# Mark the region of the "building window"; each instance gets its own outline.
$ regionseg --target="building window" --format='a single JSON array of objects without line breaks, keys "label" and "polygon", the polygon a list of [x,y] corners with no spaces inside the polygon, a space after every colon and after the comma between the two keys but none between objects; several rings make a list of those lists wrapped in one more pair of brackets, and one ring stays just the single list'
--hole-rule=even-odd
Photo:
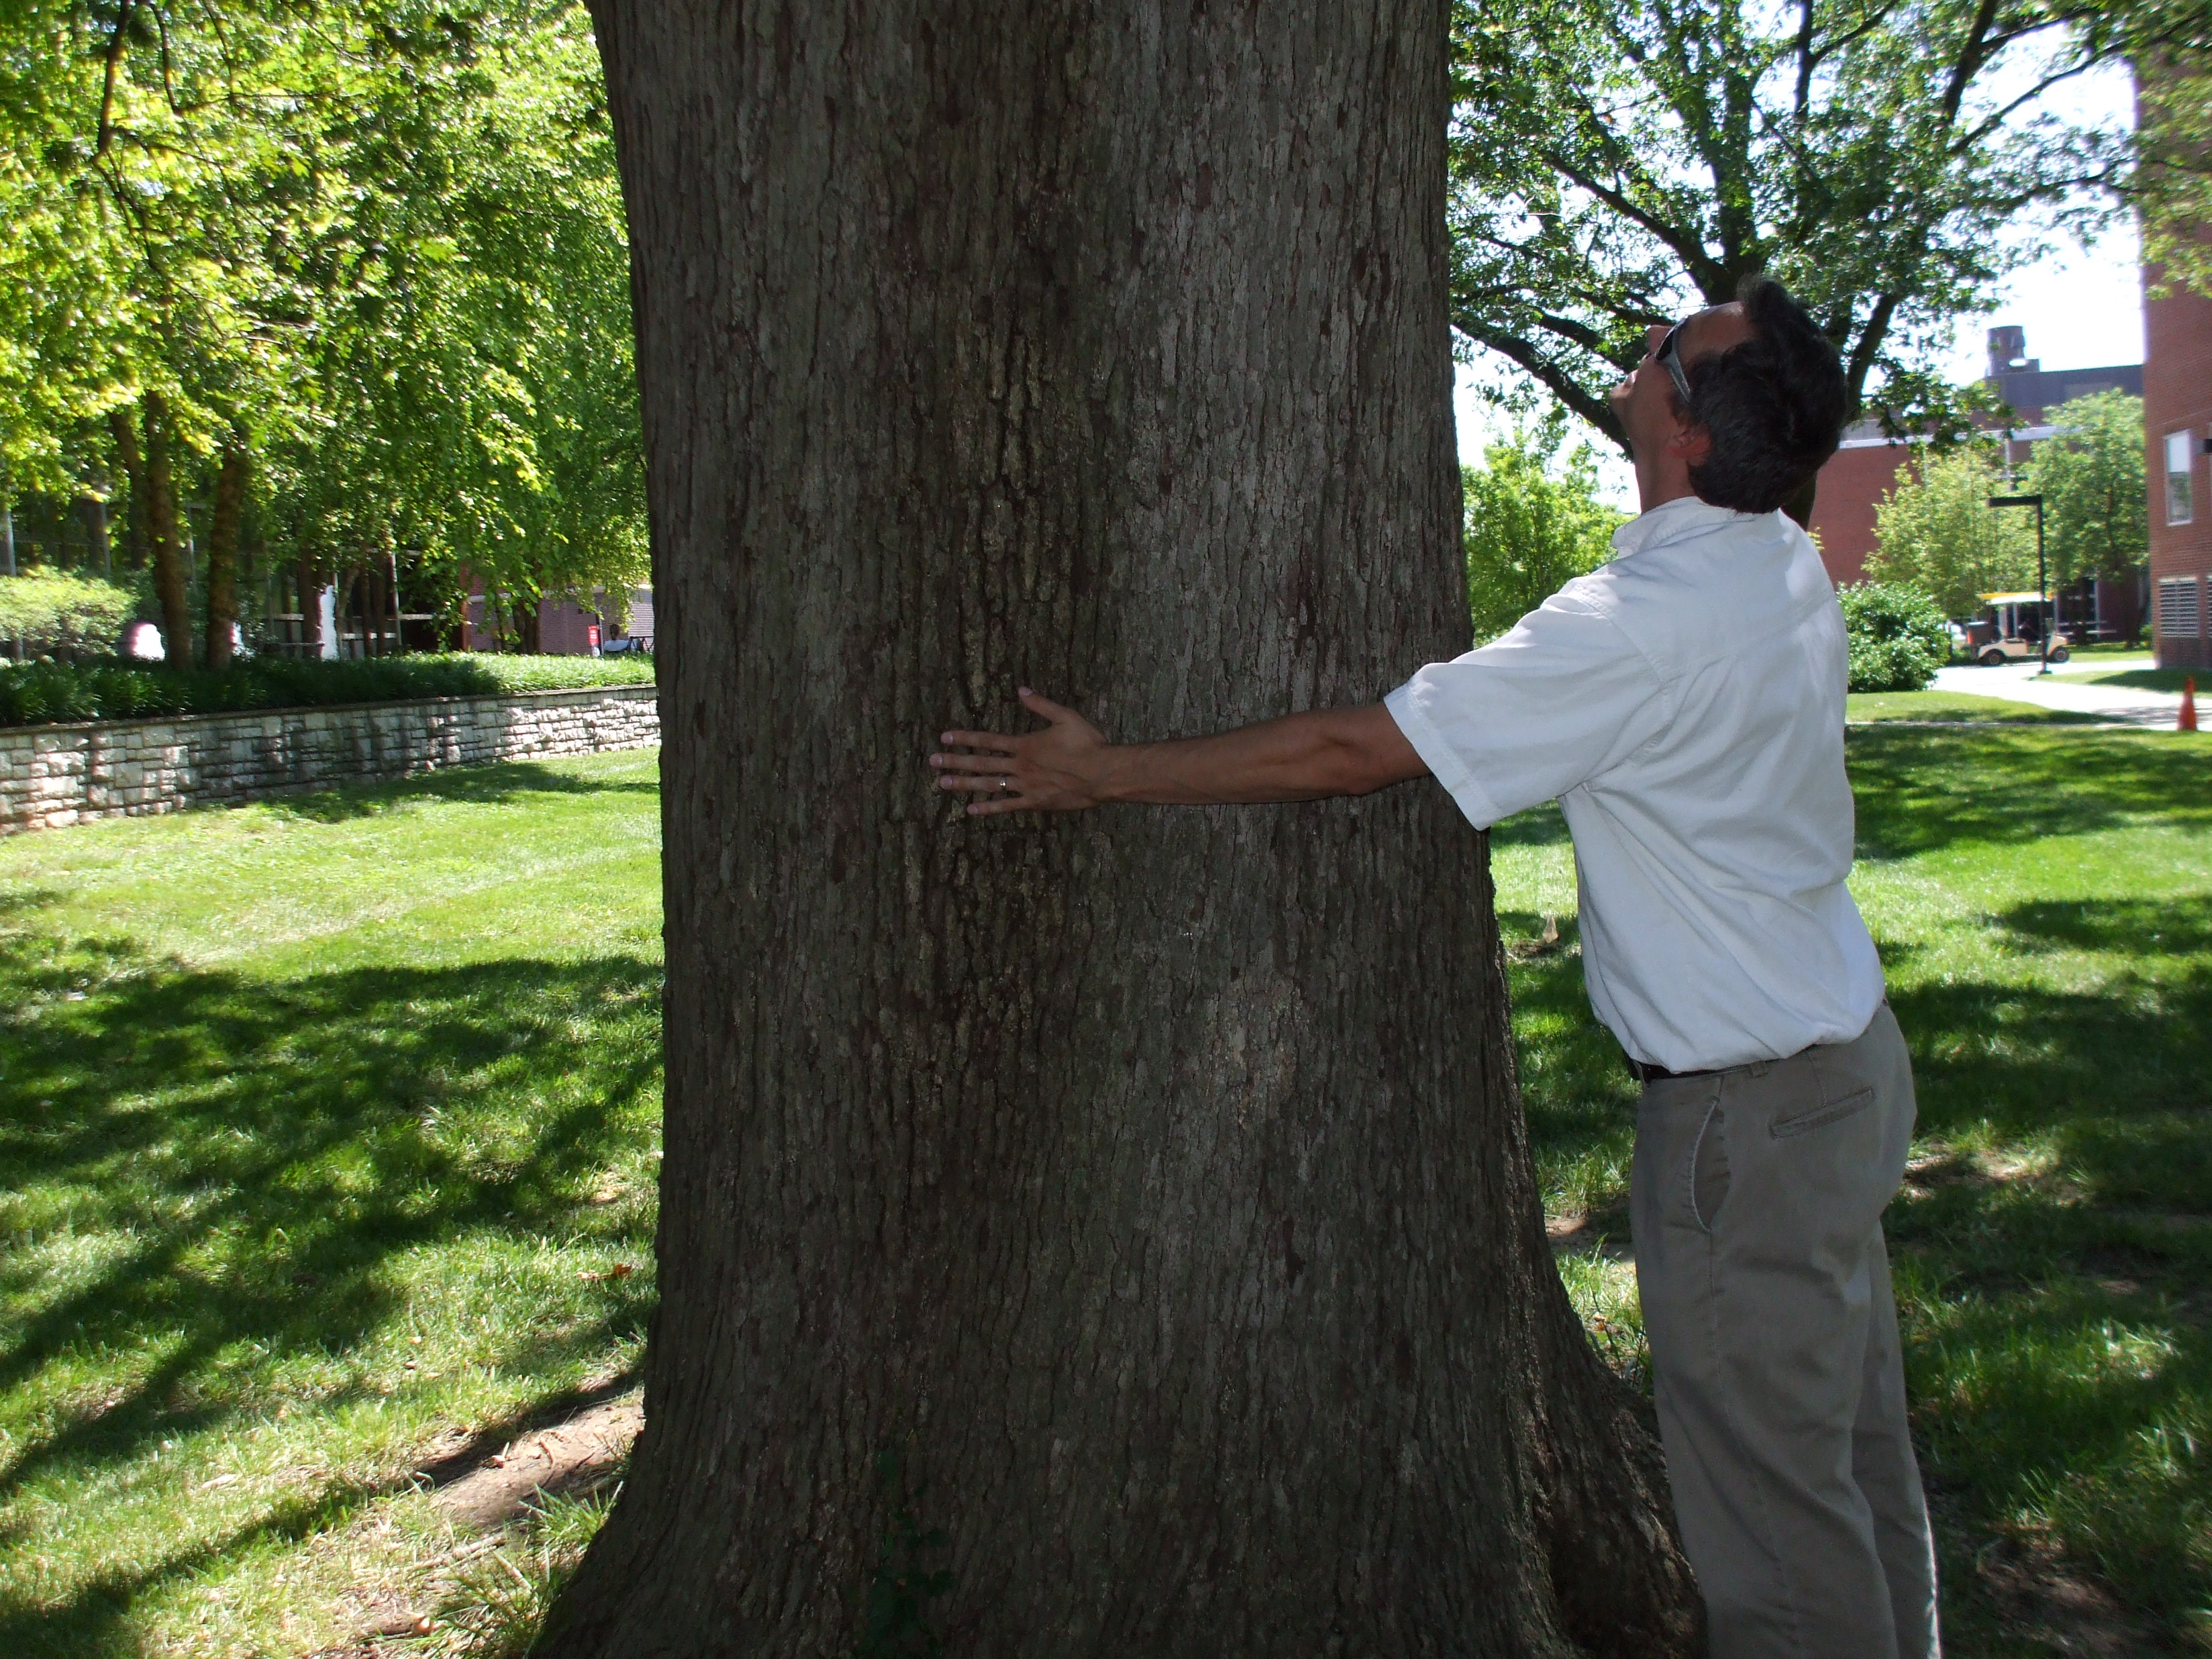
[{"label": "building window", "polygon": [[2202,635],[2203,610],[2201,600],[2202,586],[2197,577],[2161,580],[2158,584],[2156,627],[2160,636],[2169,638],[2195,638]]},{"label": "building window", "polygon": [[2192,434],[2186,431],[2168,432],[2164,439],[2167,524],[2180,525],[2191,522],[2193,516],[2191,468]]}]

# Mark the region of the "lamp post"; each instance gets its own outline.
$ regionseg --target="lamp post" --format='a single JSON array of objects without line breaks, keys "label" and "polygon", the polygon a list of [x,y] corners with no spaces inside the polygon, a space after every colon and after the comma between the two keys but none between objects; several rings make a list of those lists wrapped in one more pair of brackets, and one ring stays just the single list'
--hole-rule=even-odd
[{"label": "lamp post", "polygon": [[2039,678],[2049,675],[2050,636],[2056,622],[2055,609],[2048,596],[2045,564],[2044,495],[2040,493],[1990,495],[1987,502],[1991,507],[2033,506],[2036,516],[2039,575],[2038,599],[2050,607],[2040,627],[2040,662]]}]

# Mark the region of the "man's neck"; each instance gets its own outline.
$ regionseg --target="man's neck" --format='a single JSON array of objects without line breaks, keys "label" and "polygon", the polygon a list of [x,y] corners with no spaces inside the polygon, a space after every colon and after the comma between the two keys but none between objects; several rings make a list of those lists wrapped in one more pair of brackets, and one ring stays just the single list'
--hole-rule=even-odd
[{"label": "man's neck", "polygon": [[1640,461],[1635,466],[1640,512],[1647,513],[1670,501],[1696,495],[1686,465],[1671,457],[1662,456],[1648,466]]}]

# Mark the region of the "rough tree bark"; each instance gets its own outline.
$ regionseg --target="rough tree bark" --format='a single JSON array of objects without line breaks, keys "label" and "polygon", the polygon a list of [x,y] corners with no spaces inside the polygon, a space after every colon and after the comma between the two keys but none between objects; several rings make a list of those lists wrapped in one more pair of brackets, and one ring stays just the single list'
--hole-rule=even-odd
[{"label": "rough tree bark", "polygon": [[223,444],[219,459],[209,532],[205,587],[206,620],[204,660],[210,670],[227,667],[233,659],[233,630],[238,618],[236,570],[246,486],[250,467],[250,452],[241,435],[234,435]]},{"label": "rough tree bark", "polygon": [[1273,5],[594,1],[629,209],[655,553],[665,742],[667,1106],[647,1420],[619,1504],[548,1626],[552,1656],[910,1652],[893,1627],[927,1622],[957,1656],[1683,1653],[1694,1598],[1668,1536],[1655,1456],[1566,1304],[1547,1246],[1518,1111],[1484,845],[1431,782],[1353,802],[1243,810],[1128,810],[979,826],[927,788],[921,758],[945,725],[1014,726],[1018,680],[1070,700],[1126,738],[1209,729],[1304,707],[1372,701],[1420,662],[1465,647],[1444,283],[1445,10],[1433,0],[1278,0]]},{"label": "rough tree bark", "polygon": [[177,516],[171,454],[171,437],[164,398],[149,392],[143,399],[146,526],[156,600],[161,612],[166,662],[175,667],[190,667],[192,659],[191,620],[181,539]]}]

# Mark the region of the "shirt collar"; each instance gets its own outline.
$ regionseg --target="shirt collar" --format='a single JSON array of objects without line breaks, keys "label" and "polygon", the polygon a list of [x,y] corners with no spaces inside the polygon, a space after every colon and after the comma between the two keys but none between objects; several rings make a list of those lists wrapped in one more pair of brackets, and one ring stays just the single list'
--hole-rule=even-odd
[{"label": "shirt collar", "polygon": [[1671,500],[1641,514],[1620,527],[1611,538],[1615,555],[1625,557],[1649,548],[1682,540],[1731,524],[1761,517],[1707,503],[1692,495]]}]

